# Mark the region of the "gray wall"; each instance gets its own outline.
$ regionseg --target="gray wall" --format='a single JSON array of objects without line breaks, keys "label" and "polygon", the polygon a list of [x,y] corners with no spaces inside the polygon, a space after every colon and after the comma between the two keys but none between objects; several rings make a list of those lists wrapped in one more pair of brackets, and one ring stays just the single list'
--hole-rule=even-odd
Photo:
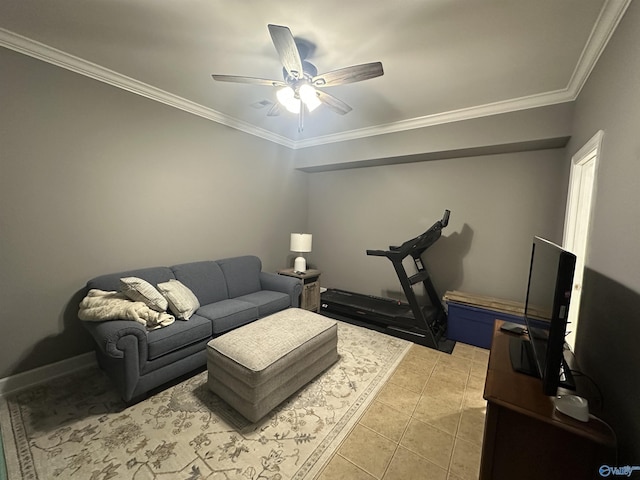
[{"label": "gray wall", "polygon": [[[366,248],[383,248],[421,233],[449,207],[453,215],[443,237],[425,256],[439,291],[453,288],[520,299],[531,234],[540,233],[560,241],[569,159],[599,128],[605,131],[576,351],[582,368],[604,389],[606,419],[615,426],[622,446],[620,463],[637,464],[640,457],[640,388],[634,374],[640,365],[640,302],[639,228],[640,125],[640,4],[633,2],[576,103],[574,122],[563,108],[558,119],[574,135],[566,151],[548,150],[304,174],[295,170],[291,151],[48,65],[1,48],[0,131],[0,296],[5,329],[0,339],[0,378],[90,350],[89,340],[75,320],[77,293],[91,276],[122,269],[249,253],[261,255],[270,271],[289,261],[288,233],[302,229],[314,233],[314,248],[309,261],[323,271],[322,284],[375,294],[392,293],[398,286],[387,260],[365,256]],[[426,146],[406,148],[421,132],[388,136],[358,142],[356,150],[332,147],[330,159],[319,149],[294,152],[300,164],[419,154]],[[523,132],[547,126],[546,122],[529,122],[525,117],[519,126]],[[507,135],[501,142],[532,140],[531,136]],[[451,124],[445,130],[454,133],[459,126]]]},{"label": "gray wall", "polygon": [[[325,286],[368,294],[401,298],[401,288],[391,262],[383,257],[366,256],[366,249],[388,249],[420,234],[441,218],[445,209],[451,210],[450,221],[442,236],[422,257],[440,296],[447,290],[457,290],[523,301],[528,271],[528,260],[532,236],[537,234],[561,241],[566,194],[567,172],[563,149],[548,150],[373,167],[311,174],[309,188],[309,231],[314,234],[314,248],[310,259],[324,272],[320,282]],[[409,258],[406,267],[412,273],[416,269]]]},{"label": "gray wall", "polygon": [[620,465],[638,465],[640,461],[640,385],[637,378],[640,367],[640,260],[640,103],[640,3],[632,1],[626,13],[577,100],[572,140],[567,148],[567,159],[601,128],[605,132],[596,183],[596,194],[583,289],[580,317],[575,349],[581,368],[595,379],[604,392],[604,417],[615,427],[621,446]]},{"label": "gray wall", "polygon": [[571,124],[573,113],[573,103],[559,104],[493,115],[413,129],[404,131],[305,148],[296,152],[296,167],[306,171],[319,171],[336,168],[389,164],[492,153],[564,147],[571,132]]},{"label": "gray wall", "polygon": [[91,342],[77,321],[77,293],[92,276],[137,267],[163,265],[251,253],[262,257],[265,270],[276,271],[290,259],[289,233],[306,229],[306,174],[293,170],[291,150],[35,60],[0,47],[0,70],[2,74],[0,130],[0,295],[4,330],[0,338],[0,378],[92,350]]},{"label": "gray wall", "polygon": [[[314,250],[310,257],[323,272],[322,285],[368,294],[404,298],[391,262],[383,258],[367,256],[366,249],[385,249],[419,235],[441,217],[445,209],[451,210],[451,219],[440,240],[425,252],[423,259],[440,296],[450,289],[520,301],[524,300],[531,242],[536,233],[561,243],[569,168],[563,151],[571,131],[573,104],[566,103],[432,126],[367,138],[306,148],[296,152],[296,168],[310,172],[309,229],[314,235]],[[409,258],[405,267],[412,272],[415,268]]]}]

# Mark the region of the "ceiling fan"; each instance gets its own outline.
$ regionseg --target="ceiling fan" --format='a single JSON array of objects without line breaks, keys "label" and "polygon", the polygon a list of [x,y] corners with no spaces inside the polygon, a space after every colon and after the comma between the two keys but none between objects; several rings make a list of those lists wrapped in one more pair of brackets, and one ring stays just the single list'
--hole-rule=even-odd
[{"label": "ceiling fan", "polygon": [[[323,88],[357,82],[380,76],[384,74],[381,62],[375,62],[351,66],[319,74],[316,67],[306,59],[306,52],[302,52],[288,27],[284,26],[269,24],[268,28],[274,45],[283,66],[283,80],[272,80],[252,77],[212,74],[213,79],[217,81],[231,82],[276,87],[278,101],[291,112],[299,115],[298,131],[302,132],[304,113],[305,109],[310,112],[322,104],[340,115],[346,114],[353,109],[341,100],[323,90]],[[277,104],[273,104],[268,113],[269,116],[277,115]]]}]

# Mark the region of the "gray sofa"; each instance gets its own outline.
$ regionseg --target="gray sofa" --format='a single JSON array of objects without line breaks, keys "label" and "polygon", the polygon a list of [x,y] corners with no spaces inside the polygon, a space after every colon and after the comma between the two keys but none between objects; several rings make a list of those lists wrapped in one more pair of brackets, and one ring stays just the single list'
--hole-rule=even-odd
[{"label": "gray sofa", "polygon": [[90,280],[87,284],[87,289],[119,291],[121,277],[139,277],[154,285],[175,279],[187,286],[197,298],[201,306],[188,321],[177,320],[172,324],[162,328],[148,331],[143,325],[131,320],[109,320],[101,322],[81,321],[95,339],[97,362],[115,384],[123,400],[128,403],[136,402],[145,396],[148,391],[206,364],[206,346],[209,340],[235,328],[289,307],[298,307],[302,287],[297,279],[272,273],[263,272],[260,259],[255,256],[242,256],[213,261],[204,261],[182,264],[169,267],[155,267],[103,275]]}]

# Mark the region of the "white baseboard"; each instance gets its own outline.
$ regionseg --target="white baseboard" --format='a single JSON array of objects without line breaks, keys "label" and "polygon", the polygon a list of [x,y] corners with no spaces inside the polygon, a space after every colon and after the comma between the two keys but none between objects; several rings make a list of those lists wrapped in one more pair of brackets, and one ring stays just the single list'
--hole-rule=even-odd
[{"label": "white baseboard", "polygon": [[77,356],[7,377],[0,379],[0,397],[31,387],[52,379],[70,374],[76,371],[97,365],[94,351]]}]

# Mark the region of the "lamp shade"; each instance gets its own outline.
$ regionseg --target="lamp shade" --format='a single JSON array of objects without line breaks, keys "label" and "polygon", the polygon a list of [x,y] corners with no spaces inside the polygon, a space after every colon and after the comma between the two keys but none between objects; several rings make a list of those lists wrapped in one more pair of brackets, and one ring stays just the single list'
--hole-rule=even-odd
[{"label": "lamp shade", "polygon": [[302,233],[292,233],[290,243],[290,250],[294,252],[312,252],[312,234]]}]

